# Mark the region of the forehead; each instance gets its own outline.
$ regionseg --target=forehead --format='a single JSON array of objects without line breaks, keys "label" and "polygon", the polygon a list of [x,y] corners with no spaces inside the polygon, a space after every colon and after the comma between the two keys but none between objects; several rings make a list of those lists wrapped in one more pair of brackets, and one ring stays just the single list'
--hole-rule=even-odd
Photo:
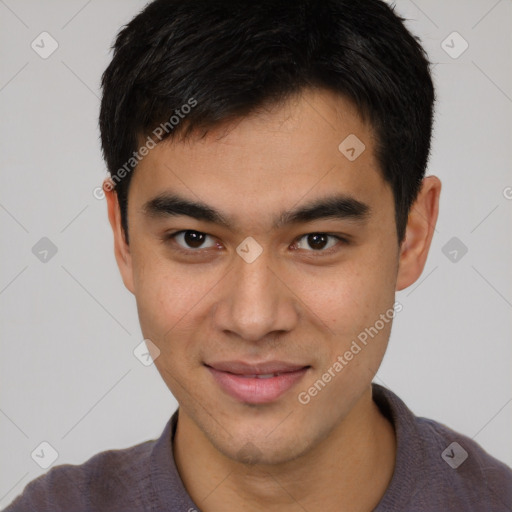
[{"label": "forehead", "polygon": [[374,137],[371,127],[362,120],[352,103],[326,90],[308,90],[280,105],[262,110],[243,118],[219,124],[201,138],[193,136],[184,141],[177,137],[158,144],[139,164],[133,175],[128,199],[139,208],[151,197],[164,193],[179,193],[180,196],[210,204],[218,210],[241,215],[257,215],[262,219],[270,212],[282,211],[284,207],[292,207],[303,200],[309,200],[337,192],[348,194],[366,203],[373,203],[389,193],[374,155]]}]

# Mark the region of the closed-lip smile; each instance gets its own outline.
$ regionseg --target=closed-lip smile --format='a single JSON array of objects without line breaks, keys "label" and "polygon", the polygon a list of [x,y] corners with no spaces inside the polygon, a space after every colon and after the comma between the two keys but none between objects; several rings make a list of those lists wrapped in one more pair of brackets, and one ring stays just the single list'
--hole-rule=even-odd
[{"label": "closed-lip smile", "polygon": [[276,400],[303,378],[311,365],[296,364],[279,361],[272,361],[253,363],[238,361],[222,361],[205,364],[222,391],[239,401],[254,404],[262,404],[272,402]]}]

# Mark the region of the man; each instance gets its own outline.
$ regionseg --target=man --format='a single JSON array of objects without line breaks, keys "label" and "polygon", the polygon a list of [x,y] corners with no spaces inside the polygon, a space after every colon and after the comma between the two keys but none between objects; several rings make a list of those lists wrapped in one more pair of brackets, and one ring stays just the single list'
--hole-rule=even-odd
[{"label": "man", "polygon": [[512,510],[512,471],[471,440],[434,421],[415,417],[395,394],[371,382],[384,356],[394,316],[402,308],[394,293],[413,284],[423,272],[437,218],[441,184],[436,176],[425,177],[432,127],[434,92],[425,53],[389,6],[378,0],[237,1],[155,0],[119,33],[112,62],[104,74],[100,125],[104,155],[111,177],[104,183],[117,260],[125,286],[135,295],[142,331],[159,372],[180,405],[159,438],[127,449],[102,452],[80,466],[59,465],[30,484],[7,510],[202,511],[499,511]]}]

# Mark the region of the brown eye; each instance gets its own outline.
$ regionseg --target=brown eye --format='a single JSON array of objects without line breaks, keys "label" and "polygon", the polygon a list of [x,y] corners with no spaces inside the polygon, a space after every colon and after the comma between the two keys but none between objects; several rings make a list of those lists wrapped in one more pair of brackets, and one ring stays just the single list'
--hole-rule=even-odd
[{"label": "brown eye", "polygon": [[[336,245],[337,242],[341,240],[340,238],[336,236],[323,233],[310,233],[303,236],[299,238],[299,242],[296,244],[297,248],[302,249],[317,251],[324,251]],[[301,246],[301,240],[305,239],[306,243],[302,245],[307,245],[307,247]],[[332,239],[333,243],[329,244],[329,239]]]},{"label": "brown eye", "polygon": [[324,234],[311,234],[307,236],[307,242],[310,247],[316,250],[319,250],[324,249],[328,241],[328,237]]},{"label": "brown eye", "polygon": [[172,236],[181,247],[185,249],[202,249],[216,246],[214,240],[208,245],[204,246],[205,240],[210,236],[204,233],[192,230],[179,231],[181,232],[176,233]]}]

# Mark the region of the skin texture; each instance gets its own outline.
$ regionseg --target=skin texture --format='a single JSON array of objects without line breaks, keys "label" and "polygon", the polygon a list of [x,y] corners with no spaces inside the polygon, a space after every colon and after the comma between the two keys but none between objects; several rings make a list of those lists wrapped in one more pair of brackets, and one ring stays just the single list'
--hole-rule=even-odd
[{"label": "skin texture", "polygon": [[[128,198],[129,247],[123,236],[116,194],[105,187],[116,257],[125,286],[135,295],[142,331],[161,351],[154,364],[181,407],[174,446],[176,464],[187,490],[202,511],[259,510],[357,511],[372,510],[383,496],[393,474],[396,447],[393,429],[372,400],[370,384],[385,354],[391,327],[391,321],[306,405],[299,403],[298,394],[309,389],[349,347],[358,334],[376,323],[380,315],[393,308],[395,293],[417,281],[424,267],[437,218],[441,182],[434,176],[427,177],[409,216],[405,241],[399,246],[396,233],[392,187],[383,179],[373,153],[374,141],[371,127],[363,122],[351,103],[326,90],[307,90],[280,106],[217,127],[202,139],[165,141],[150,152],[134,171]],[[254,362],[276,360],[311,366],[300,382],[272,403],[247,405],[221,390],[203,363],[231,360]],[[331,218],[273,228],[272,223],[282,212],[335,193],[347,194],[371,206],[366,222]],[[144,203],[162,192],[175,192],[191,200],[199,200],[218,210],[235,224],[232,229],[181,215],[158,219],[144,214]],[[181,239],[166,239],[164,234],[191,229],[208,234],[200,254]],[[358,158],[351,162],[337,148],[349,134],[355,134],[367,147]],[[251,235],[264,251],[250,264],[235,252],[240,243]],[[326,249],[315,249],[304,234],[325,233],[349,237],[348,245],[331,238]]]}]

